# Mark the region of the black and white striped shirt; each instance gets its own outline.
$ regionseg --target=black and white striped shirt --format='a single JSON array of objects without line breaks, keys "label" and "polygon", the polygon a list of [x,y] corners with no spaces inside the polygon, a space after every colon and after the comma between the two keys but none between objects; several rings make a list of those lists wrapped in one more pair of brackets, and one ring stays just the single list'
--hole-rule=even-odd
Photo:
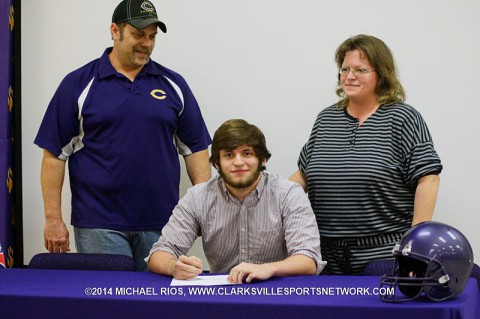
[{"label": "black and white striped shirt", "polygon": [[313,259],[317,265],[317,275],[322,270],[326,263],[321,259],[319,234],[312,209],[307,196],[300,185],[274,175],[263,173],[255,190],[247,196],[243,202],[230,195],[225,186],[221,177],[214,177],[209,182],[198,184],[190,188],[177,205],[158,242],[153,245],[150,255],[157,251],[165,251],[177,257],[187,254],[197,236],[202,236],[203,248],[212,273],[229,273],[232,268],[242,262],[260,264],[282,260],[293,255],[304,255]]},{"label": "black and white striped shirt", "polygon": [[426,124],[418,111],[403,102],[388,106],[382,106],[360,126],[357,119],[350,116],[346,111],[333,105],[320,112],[316,120],[309,139],[301,151],[298,162],[299,169],[307,176],[309,197],[316,216],[321,235],[329,237],[357,237],[372,236],[383,233],[394,233],[403,232],[410,228],[413,212],[414,196],[418,179],[428,174],[439,174],[442,169],[442,164],[436,152]]}]

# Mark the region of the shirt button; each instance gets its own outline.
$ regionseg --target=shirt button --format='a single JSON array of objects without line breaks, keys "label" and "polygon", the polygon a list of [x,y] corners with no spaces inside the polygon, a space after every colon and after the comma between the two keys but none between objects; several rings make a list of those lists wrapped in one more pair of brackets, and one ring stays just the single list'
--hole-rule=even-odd
[{"label": "shirt button", "polygon": [[245,228],[241,228],[241,231],[244,232],[245,230]]},{"label": "shirt button", "polygon": [[244,253],[245,253],[245,249],[241,249],[241,252]]}]

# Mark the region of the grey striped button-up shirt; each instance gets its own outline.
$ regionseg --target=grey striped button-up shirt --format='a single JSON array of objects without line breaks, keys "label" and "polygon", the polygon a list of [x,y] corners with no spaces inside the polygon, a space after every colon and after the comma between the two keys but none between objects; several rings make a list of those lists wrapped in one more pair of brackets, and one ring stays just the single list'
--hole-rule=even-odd
[{"label": "grey striped button-up shirt", "polygon": [[147,259],[156,251],[165,251],[177,257],[187,254],[197,236],[202,236],[203,248],[212,273],[229,273],[232,268],[242,262],[260,264],[282,260],[293,255],[304,255],[314,259],[319,274],[326,264],[321,258],[319,233],[315,218],[309,201],[301,186],[275,175],[262,173],[260,181],[255,190],[242,202],[229,194],[221,177],[214,177],[208,182],[191,187],[175,208],[167,225],[163,228],[161,238],[153,246]]}]

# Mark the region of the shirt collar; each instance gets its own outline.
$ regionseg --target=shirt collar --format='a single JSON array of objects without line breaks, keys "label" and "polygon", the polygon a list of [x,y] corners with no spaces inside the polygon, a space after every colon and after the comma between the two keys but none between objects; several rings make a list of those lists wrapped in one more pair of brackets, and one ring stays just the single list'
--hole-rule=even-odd
[{"label": "shirt collar", "polygon": [[[99,77],[100,79],[116,75],[118,72],[115,70],[110,61],[109,56],[113,49],[113,47],[108,47],[104,52],[100,58],[99,65]],[[148,63],[145,65],[137,76],[141,76],[147,74],[153,75],[157,75],[161,74],[160,68],[153,62],[151,58],[150,58]]]}]

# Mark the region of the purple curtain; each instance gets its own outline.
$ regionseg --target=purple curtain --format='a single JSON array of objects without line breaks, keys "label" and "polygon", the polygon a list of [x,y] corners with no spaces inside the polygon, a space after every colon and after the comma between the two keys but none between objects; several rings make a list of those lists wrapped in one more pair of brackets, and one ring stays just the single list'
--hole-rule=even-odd
[{"label": "purple curtain", "polygon": [[[13,145],[14,140],[13,133],[13,95],[14,89],[13,85],[14,63],[13,54],[14,10],[13,6],[14,0],[0,0],[0,261],[5,260],[5,267],[13,267],[13,249],[14,245],[13,240],[13,230],[15,222],[13,208],[13,196],[14,192],[13,177],[14,172],[13,161]],[[2,268],[2,262],[0,262],[0,268]]]}]

